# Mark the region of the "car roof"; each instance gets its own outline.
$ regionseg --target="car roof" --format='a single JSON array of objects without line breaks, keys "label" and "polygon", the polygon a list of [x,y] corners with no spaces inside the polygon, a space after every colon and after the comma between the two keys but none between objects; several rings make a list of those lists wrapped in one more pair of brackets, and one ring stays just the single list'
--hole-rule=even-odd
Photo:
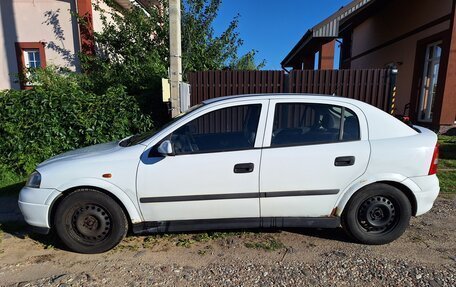
[{"label": "car roof", "polygon": [[278,99],[286,97],[286,98],[307,99],[311,99],[332,100],[336,99],[339,101],[349,103],[361,103],[360,101],[344,97],[327,95],[304,93],[300,94],[296,93],[264,93],[262,94],[247,94],[228,96],[213,98],[205,100],[202,103],[206,105],[219,102],[240,100],[243,99],[253,99],[251,100],[260,99]]}]

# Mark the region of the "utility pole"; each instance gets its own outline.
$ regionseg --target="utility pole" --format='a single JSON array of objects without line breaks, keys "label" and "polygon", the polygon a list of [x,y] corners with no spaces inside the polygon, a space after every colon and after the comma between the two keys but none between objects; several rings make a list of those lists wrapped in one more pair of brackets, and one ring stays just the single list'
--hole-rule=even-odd
[{"label": "utility pole", "polygon": [[171,109],[171,113],[172,117],[175,117],[181,113],[180,100],[180,88],[179,86],[182,81],[182,60],[181,53],[182,55],[181,46],[181,0],[169,0],[169,13],[170,45],[170,71],[169,69],[170,77],[170,91]]}]

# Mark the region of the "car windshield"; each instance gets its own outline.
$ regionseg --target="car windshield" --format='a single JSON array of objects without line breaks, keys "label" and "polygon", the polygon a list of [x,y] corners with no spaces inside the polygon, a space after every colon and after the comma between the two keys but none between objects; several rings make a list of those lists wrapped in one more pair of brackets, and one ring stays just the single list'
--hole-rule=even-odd
[{"label": "car windshield", "polygon": [[150,138],[156,134],[160,131],[176,122],[176,121],[189,114],[195,111],[201,107],[203,106],[203,104],[199,104],[192,107],[185,112],[174,118],[169,122],[157,130],[148,131],[143,133],[134,135],[123,140],[118,144],[122,147],[134,146],[133,145],[139,144]]}]

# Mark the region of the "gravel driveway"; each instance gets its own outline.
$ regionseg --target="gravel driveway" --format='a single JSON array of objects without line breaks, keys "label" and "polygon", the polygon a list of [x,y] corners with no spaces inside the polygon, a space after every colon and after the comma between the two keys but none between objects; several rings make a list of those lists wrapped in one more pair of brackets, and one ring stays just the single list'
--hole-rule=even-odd
[{"label": "gravel driveway", "polygon": [[90,255],[77,254],[62,250],[53,236],[40,236],[26,233],[19,222],[4,224],[0,250],[0,286],[7,286],[456,286],[456,198],[453,194],[439,197],[431,213],[412,219],[410,227],[400,239],[390,244],[381,246],[367,246],[354,243],[340,230],[318,230],[314,229],[261,232],[198,233],[129,237],[115,249],[104,254]]}]

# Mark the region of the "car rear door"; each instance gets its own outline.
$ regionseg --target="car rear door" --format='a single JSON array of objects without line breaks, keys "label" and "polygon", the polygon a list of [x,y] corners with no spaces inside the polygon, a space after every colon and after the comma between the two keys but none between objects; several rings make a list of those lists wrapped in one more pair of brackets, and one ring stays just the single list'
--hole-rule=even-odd
[{"label": "car rear door", "polygon": [[363,113],[355,106],[337,101],[307,100],[285,99],[271,100],[269,108],[269,115],[265,133],[264,147],[262,153],[260,177],[260,205],[262,217],[280,217],[284,216],[307,217],[318,217],[330,215],[340,193],[352,182],[362,175],[366,170],[369,158],[370,148],[367,132],[367,124]]},{"label": "car rear door", "polygon": [[[193,115],[185,122],[159,141],[154,143],[152,148],[147,150],[138,166],[137,183],[137,191],[142,213],[146,221],[157,221],[203,219],[238,218],[259,218],[259,173],[261,150],[267,111],[269,100],[244,100],[239,102],[219,105]],[[174,147],[175,155],[163,157],[155,151],[157,147],[165,139],[170,139]]]}]

